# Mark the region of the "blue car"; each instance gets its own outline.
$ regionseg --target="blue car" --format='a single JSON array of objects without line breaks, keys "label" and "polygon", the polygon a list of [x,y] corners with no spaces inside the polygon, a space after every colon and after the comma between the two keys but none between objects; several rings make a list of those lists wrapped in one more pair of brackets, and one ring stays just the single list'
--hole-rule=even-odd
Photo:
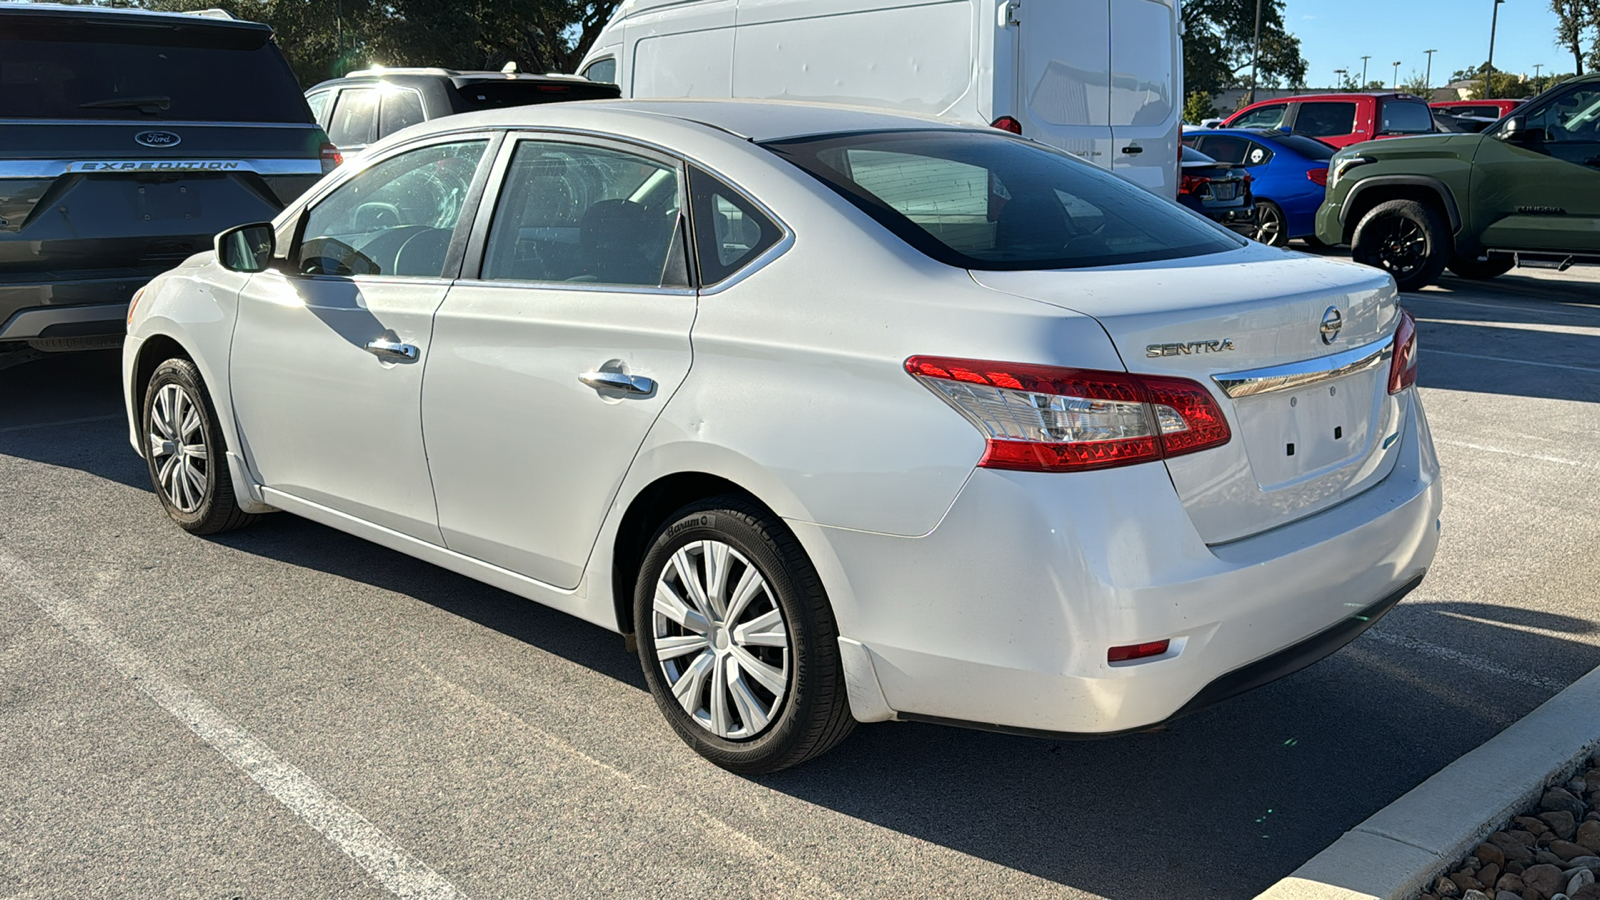
[{"label": "blue car", "polygon": [[1250,172],[1257,209],[1255,240],[1274,246],[1286,246],[1291,239],[1301,239],[1314,246],[1321,246],[1315,236],[1315,215],[1325,196],[1329,161],[1335,151],[1334,147],[1310,137],[1263,129],[1206,129],[1183,134],[1183,144],[1219,161],[1244,166]]}]

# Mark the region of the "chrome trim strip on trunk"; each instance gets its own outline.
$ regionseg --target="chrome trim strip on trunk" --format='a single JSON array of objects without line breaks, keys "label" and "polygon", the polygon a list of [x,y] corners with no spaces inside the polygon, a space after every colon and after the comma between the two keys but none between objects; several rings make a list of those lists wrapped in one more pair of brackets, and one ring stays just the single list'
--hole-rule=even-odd
[{"label": "chrome trim strip on trunk", "polygon": [[1388,336],[1376,342],[1331,355],[1297,362],[1251,370],[1213,375],[1213,379],[1229,397],[1234,399],[1278,391],[1295,390],[1365,371],[1387,363],[1393,355],[1393,336]]},{"label": "chrome trim strip on trunk", "polygon": [[302,158],[239,159],[195,157],[154,157],[132,158],[125,156],[107,156],[99,159],[73,160],[14,160],[0,159],[0,179],[9,178],[50,179],[70,172],[103,171],[110,173],[125,172],[250,172],[265,176],[320,176],[324,174],[320,157]]}]

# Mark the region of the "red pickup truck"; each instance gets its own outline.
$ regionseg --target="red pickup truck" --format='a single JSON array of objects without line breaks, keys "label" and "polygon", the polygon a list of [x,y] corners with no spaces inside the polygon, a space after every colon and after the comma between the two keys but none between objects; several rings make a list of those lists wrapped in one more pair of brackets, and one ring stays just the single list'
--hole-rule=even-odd
[{"label": "red pickup truck", "polygon": [[1520,100],[1486,99],[1485,100],[1449,101],[1432,102],[1429,107],[1446,114],[1456,116],[1471,116],[1498,120],[1512,112],[1527,101]]},{"label": "red pickup truck", "polygon": [[1262,101],[1243,108],[1224,121],[1219,127],[1283,129],[1293,133],[1315,138],[1339,148],[1363,141],[1398,136],[1434,133],[1435,126],[1428,103],[1410,94],[1391,92],[1387,93],[1349,93],[1306,95]]}]

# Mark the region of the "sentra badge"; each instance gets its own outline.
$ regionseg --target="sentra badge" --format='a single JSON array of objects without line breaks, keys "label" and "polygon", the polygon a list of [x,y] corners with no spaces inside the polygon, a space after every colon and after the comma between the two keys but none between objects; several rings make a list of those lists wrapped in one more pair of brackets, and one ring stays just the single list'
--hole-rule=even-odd
[{"label": "sentra badge", "polygon": [[1230,338],[1219,340],[1198,341],[1183,343],[1150,344],[1146,347],[1146,356],[1150,358],[1191,355],[1232,351],[1236,349]]}]

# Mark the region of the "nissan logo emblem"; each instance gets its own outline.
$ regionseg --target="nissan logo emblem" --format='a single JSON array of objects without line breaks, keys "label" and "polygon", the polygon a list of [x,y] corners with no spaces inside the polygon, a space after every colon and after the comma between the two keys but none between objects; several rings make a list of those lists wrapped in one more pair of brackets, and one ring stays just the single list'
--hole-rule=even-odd
[{"label": "nissan logo emblem", "polygon": [[1343,319],[1338,307],[1330,306],[1323,315],[1320,327],[1322,341],[1325,345],[1332,344],[1337,337],[1342,327]]},{"label": "nissan logo emblem", "polygon": [[133,139],[140,145],[153,148],[165,148],[177,146],[181,141],[181,137],[177,134],[167,131],[152,130],[138,133]]}]

